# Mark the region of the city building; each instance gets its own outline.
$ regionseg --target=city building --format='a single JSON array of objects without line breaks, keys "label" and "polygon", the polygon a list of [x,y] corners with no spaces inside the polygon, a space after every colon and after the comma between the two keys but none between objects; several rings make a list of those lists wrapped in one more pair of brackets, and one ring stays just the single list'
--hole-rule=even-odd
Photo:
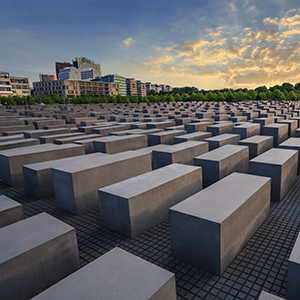
[{"label": "city building", "polygon": [[28,78],[24,77],[15,77],[11,76],[10,78],[13,95],[24,96],[29,96],[31,92],[30,90]]},{"label": "city building", "polygon": [[55,80],[55,75],[41,74],[39,75],[40,81],[44,82],[45,81],[50,81]]},{"label": "city building", "polygon": [[147,96],[152,89],[155,93],[156,91],[156,84],[152,84],[151,82],[146,82],[146,86]]},{"label": "city building", "polygon": [[81,72],[81,80],[90,79],[95,79],[95,78],[100,76],[101,78],[101,71],[95,70],[97,69],[88,68],[84,68],[80,70]]},{"label": "city building", "polygon": [[92,94],[96,96],[114,96],[119,95],[119,85],[116,83],[107,83],[99,81],[79,81],[80,93],[80,95],[88,94]]},{"label": "city building", "polygon": [[64,79],[77,80],[81,80],[81,71],[78,69],[72,66],[73,67],[67,67],[63,69],[60,70],[58,74],[58,78],[59,80]]},{"label": "city building", "polygon": [[127,91],[127,95],[135,96],[139,95],[137,93],[137,83],[135,79],[133,78],[126,78],[126,85]]},{"label": "city building", "polygon": [[73,66],[71,63],[67,62],[55,62],[56,76],[56,78],[58,78],[58,74],[60,70],[65,68]]},{"label": "city building", "polygon": [[33,92],[34,96],[41,95],[45,95],[47,96],[52,94],[56,94],[59,96],[63,96],[67,97],[74,96],[79,96],[80,94],[79,85],[79,81],[75,80],[71,80],[63,79],[61,80],[57,80],[41,82],[33,82]]},{"label": "city building", "polygon": [[147,95],[147,93],[146,84],[142,82],[139,80],[137,80],[137,92],[138,96],[146,97]]},{"label": "city building", "polygon": [[60,96],[69,97],[74,96],[78,96],[86,94],[92,94],[96,96],[115,96],[119,94],[119,87],[117,83],[107,83],[99,81],[84,81],[63,79],[61,80],[57,80],[41,82],[33,82],[33,86],[34,90],[33,94],[36,96],[39,95],[46,95],[56,94]]},{"label": "city building", "polygon": [[167,85],[166,85],[164,89],[165,92],[171,92],[173,89],[171,86]]},{"label": "city building", "polygon": [[126,81],[125,77],[124,77],[120,75],[115,74],[111,74],[109,75],[104,76],[101,78],[96,78],[96,80],[99,80],[103,82],[113,83],[117,83],[119,86],[119,94],[122,96],[126,96],[127,94]]},{"label": "city building", "polygon": [[92,69],[96,70],[100,72],[100,75],[97,76],[101,76],[101,67],[99,63],[95,63],[94,61],[84,57],[75,57],[75,59],[71,62],[73,62],[73,66],[79,69],[84,69],[89,68],[87,69]]},{"label": "city building", "polygon": [[13,95],[11,83],[10,78],[10,74],[7,72],[0,72],[0,96],[6,96]]}]

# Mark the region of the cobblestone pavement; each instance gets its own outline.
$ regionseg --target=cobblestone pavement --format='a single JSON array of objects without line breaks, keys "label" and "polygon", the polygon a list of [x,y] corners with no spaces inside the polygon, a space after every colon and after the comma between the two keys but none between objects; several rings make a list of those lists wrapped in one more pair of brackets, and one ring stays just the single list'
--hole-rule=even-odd
[{"label": "cobblestone pavement", "polygon": [[46,212],[74,227],[76,230],[81,262],[82,267],[117,246],[127,251],[176,274],[177,291],[178,299],[258,299],[262,290],[286,298],[287,262],[298,234],[300,221],[300,176],[283,201],[271,205],[270,215],[221,277],[188,264],[170,255],[170,241],[169,222],[165,221],[135,238],[131,239],[110,230],[101,225],[100,211],[96,209],[79,216],[75,216],[56,207],[54,197],[41,200],[37,200],[25,194],[24,189],[10,187],[0,181],[0,193],[5,195],[23,204],[25,217],[29,217],[42,212]]}]

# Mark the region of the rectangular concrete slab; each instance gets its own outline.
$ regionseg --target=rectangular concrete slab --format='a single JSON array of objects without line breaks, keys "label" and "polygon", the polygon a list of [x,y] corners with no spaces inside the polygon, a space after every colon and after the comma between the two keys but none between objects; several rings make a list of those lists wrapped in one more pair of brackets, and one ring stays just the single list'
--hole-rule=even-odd
[{"label": "rectangular concrete slab", "polygon": [[101,220],[105,226],[115,231],[119,232],[132,238],[162,222],[168,218],[168,211],[170,207],[201,190],[202,188],[202,173],[201,168],[183,165],[174,163],[174,164],[117,183],[98,190],[101,216]]},{"label": "rectangular concrete slab", "polygon": [[165,145],[159,149],[153,151],[152,160],[153,158],[153,169],[156,169],[174,163],[186,164],[193,165],[194,159],[195,157],[207,152],[208,152],[208,143],[204,142],[192,141],[181,143],[174,145]]},{"label": "rectangular concrete slab", "polygon": [[35,146],[6,150],[0,152],[0,173],[2,181],[9,185],[14,186],[23,185],[23,179],[22,166],[26,164],[34,163],[56,159],[64,158],[79,154],[79,155],[83,154],[83,146],[79,145],[71,144],[58,146],[53,144],[44,144]]},{"label": "rectangular concrete slab", "polygon": [[277,146],[288,138],[288,124],[276,123],[275,124],[267,125],[262,128],[262,135],[273,136],[273,147],[279,147]]},{"label": "rectangular concrete slab", "polygon": [[94,151],[96,152],[100,152],[108,154],[113,154],[136,149],[147,147],[148,143],[147,142],[147,137],[144,135],[126,135],[124,136],[112,136],[102,137],[97,139],[93,141],[94,147]]},{"label": "rectangular concrete slab", "polygon": [[233,145],[237,145],[240,139],[240,135],[238,134],[222,134],[215,136],[207,138],[206,138],[202,141],[207,142],[208,142],[209,146],[209,151],[213,150],[226,145],[229,144]]},{"label": "rectangular concrete slab", "polygon": [[298,161],[298,151],[293,150],[281,149],[277,149],[273,148],[260,155],[250,161],[249,166],[249,173],[255,175],[270,177],[272,179],[271,190],[271,197],[272,201],[281,201],[285,195],[294,183],[297,177]]},{"label": "rectangular concrete slab", "polygon": [[202,141],[207,138],[211,137],[213,135],[209,132],[202,132],[198,131],[198,132],[191,133],[178,136],[175,136],[173,139],[173,143],[176,144],[189,141]]},{"label": "rectangular concrete slab", "polygon": [[177,300],[176,289],[175,275],[172,273],[116,247],[65,279],[33,298],[33,300],[55,300],[59,299],[70,300],[94,299],[109,300],[139,300],[143,299],[160,300]]},{"label": "rectangular concrete slab", "polygon": [[256,135],[238,142],[239,145],[248,146],[249,148],[249,159],[251,159],[269,150],[273,147],[273,136],[268,136]]},{"label": "rectangular concrete slab", "polygon": [[41,142],[37,139],[31,139],[31,138],[29,139],[12,140],[10,141],[0,142],[0,151],[11,149],[20,148],[30,146],[39,145],[40,143]]},{"label": "rectangular concrete slab", "polygon": [[21,204],[13,200],[4,195],[0,195],[0,228],[1,228],[10,224],[14,223],[23,219],[23,208]]},{"label": "rectangular concrete slab", "polygon": [[79,256],[75,231],[74,228],[45,213],[42,213],[37,215],[10,225],[4,227],[0,229],[0,242],[1,246],[0,259],[0,299],[28,299],[39,293],[75,271],[80,267]]},{"label": "rectangular concrete slab", "polygon": [[248,138],[255,135],[259,135],[260,133],[260,124],[246,123],[241,125],[233,127],[233,134],[239,134],[241,140]]},{"label": "rectangular concrete slab", "polygon": [[172,130],[168,131],[160,132],[148,135],[148,146],[152,146],[160,144],[165,144],[172,145],[173,143],[173,137],[181,135],[186,134],[186,131],[184,130]]},{"label": "rectangular concrete slab", "polygon": [[270,201],[270,179],[264,177],[238,173],[233,173],[205,189],[170,208],[171,253],[176,257],[191,264],[218,275],[222,274],[265,220],[269,213]]},{"label": "rectangular concrete slab", "polygon": [[93,158],[87,161],[75,163],[53,168],[52,171],[56,202],[58,206],[74,214],[79,214],[99,206],[97,190],[105,186],[148,172],[152,170],[151,154],[149,153],[144,154],[137,151],[128,151],[103,157]]},{"label": "rectangular concrete slab", "polygon": [[249,165],[249,152],[248,147],[244,146],[232,145],[226,145],[199,156],[195,157],[194,161],[194,165],[202,167],[203,177],[203,186],[206,187],[225,177],[234,172],[248,173]]}]

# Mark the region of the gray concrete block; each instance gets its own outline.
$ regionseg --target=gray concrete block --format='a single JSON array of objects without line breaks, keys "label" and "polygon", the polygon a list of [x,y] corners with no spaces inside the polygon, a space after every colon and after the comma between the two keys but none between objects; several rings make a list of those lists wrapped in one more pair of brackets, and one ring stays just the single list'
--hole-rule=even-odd
[{"label": "gray concrete block", "polygon": [[261,292],[263,293],[261,293],[259,298],[257,299],[260,300],[283,300],[285,299],[271,294],[264,291]]},{"label": "gray concrete block", "polygon": [[144,154],[137,151],[128,151],[103,157],[93,158],[83,163],[79,162],[58,167],[52,168],[53,181],[57,205],[62,208],[74,214],[79,214],[99,206],[98,199],[97,190],[105,186],[148,172],[152,170],[151,154],[149,153]]},{"label": "gray concrete block", "polygon": [[300,139],[297,137],[293,137],[288,139],[287,140],[279,145],[278,148],[283,149],[287,149],[294,150],[298,151],[298,174],[300,174],[300,162],[299,158],[300,154]]},{"label": "gray concrete block", "polygon": [[209,132],[195,132],[193,133],[177,136],[176,135],[173,139],[173,143],[176,144],[189,141],[202,141],[207,138],[211,137],[213,135]]},{"label": "gray concrete block", "polygon": [[146,123],[146,129],[152,129],[157,128],[155,129],[159,128],[162,129],[166,127],[175,126],[175,122],[172,120],[167,120],[169,121],[155,122],[150,122]]},{"label": "gray concrete block", "polygon": [[255,175],[270,177],[272,179],[271,190],[271,197],[272,201],[281,201],[290,188],[295,182],[297,177],[298,161],[298,151],[293,150],[281,149],[277,149],[273,148],[249,161],[249,173]]},{"label": "gray concrete block", "polygon": [[294,137],[296,133],[296,129],[298,129],[298,122],[297,120],[293,120],[289,119],[290,120],[284,120],[279,122],[281,125],[281,123],[286,124],[288,124],[288,138],[293,137]]},{"label": "gray concrete block", "polygon": [[260,124],[246,123],[245,124],[233,127],[233,133],[235,134],[239,134],[241,140],[248,138],[255,135],[259,135],[260,133]]},{"label": "gray concrete block", "polygon": [[104,126],[96,128],[93,128],[92,131],[93,134],[100,134],[104,136],[108,135],[111,132],[125,130],[129,129],[128,126],[124,125],[117,125],[113,126]]},{"label": "gray concrete block", "polygon": [[263,177],[238,173],[234,173],[174,206],[170,208],[171,253],[175,257],[218,275],[222,274],[246,244],[267,217],[269,213],[270,201],[270,179]]},{"label": "gray concrete block", "polygon": [[78,153],[71,157],[60,159],[43,162],[33,164],[23,165],[23,169],[24,187],[25,193],[37,199],[41,199],[53,196],[55,195],[53,183],[52,172],[52,168],[61,166],[72,163],[79,162],[83,163],[86,160],[90,160],[93,156],[97,157],[101,156],[105,156],[105,154],[101,153],[85,155],[83,150],[82,153]]},{"label": "gray concrete block", "polygon": [[96,152],[100,152],[108,154],[113,154],[136,149],[147,147],[147,137],[144,135],[127,135],[125,136],[112,136],[102,137],[94,140],[93,145],[94,143],[94,151]]},{"label": "gray concrete block", "polygon": [[248,147],[244,146],[232,145],[226,145],[194,158],[194,165],[202,167],[203,179],[203,186],[206,187],[225,177],[234,172],[248,173],[249,165],[249,152]]},{"label": "gray concrete block", "polygon": [[199,141],[191,141],[187,142],[181,143],[175,145],[169,146],[171,145],[165,145],[161,148],[156,150],[154,148],[152,157],[153,161],[152,165],[154,170],[155,169],[174,163],[186,164],[193,165],[194,158],[204,153],[208,152],[208,143]]},{"label": "gray concrete block", "polygon": [[76,132],[78,133],[71,133],[59,134],[43,136],[39,136],[38,138],[41,144],[50,143],[54,143],[52,142],[56,139],[70,137],[78,137],[85,135],[84,133],[80,133]]},{"label": "gray concrete block", "polygon": [[260,124],[261,131],[259,132],[262,134],[263,134],[262,131],[263,127],[269,125],[273,124],[275,121],[275,119],[273,118],[254,118],[253,121],[253,123],[256,123]]},{"label": "gray concrete block", "polygon": [[172,131],[168,131],[160,132],[148,135],[148,146],[152,146],[160,144],[165,144],[172,145],[173,143],[173,137],[181,135],[186,134],[186,131],[184,130],[170,130]]},{"label": "gray concrete block", "polygon": [[20,148],[1,151],[0,154],[0,174],[2,181],[9,185],[14,186],[18,186],[23,185],[23,180],[22,165],[57,159],[69,157],[78,154],[82,155],[82,146],[73,144],[60,146],[52,144],[44,144],[40,145]]},{"label": "gray concrete block", "polygon": [[59,299],[70,300],[94,299],[109,300],[139,300],[143,299],[160,300],[176,300],[176,283],[174,274],[127,252],[121,249],[116,247],[102,256],[42,293],[32,299],[35,300],[55,300]]},{"label": "gray concrete block", "polygon": [[57,138],[53,140],[53,143],[58,145],[62,145],[72,143],[73,141],[77,141],[95,138],[99,138],[103,136],[99,134],[87,134],[89,135],[83,134],[83,135],[75,136],[73,135],[68,137],[62,138]]},{"label": "gray concrete block", "polygon": [[279,147],[277,146],[288,138],[288,124],[276,123],[274,124],[268,125],[263,127],[262,130],[262,135],[273,136],[273,147]]},{"label": "gray concrete block", "polygon": [[7,226],[0,229],[0,242],[1,246],[0,261],[0,299],[28,299],[72,273],[80,267],[79,256],[75,231],[74,228],[45,213],[43,213],[32,217]]},{"label": "gray concrete block", "polygon": [[56,129],[47,130],[39,129],[41,130],[36,130],[24,131],[24,135],[25,139],[30,138],[37,138],[41,136],[48,136],[58,134],[64,134],[72,132],[70,128],[58,128]]},{"label": "gray concrete block", "polygon": [[0,136],[0,143],[9,141],[18,140],[24,139],[24,135],[22,134],[17,134],[19,135],[5,136]]},{"label": "gray concrete block", "polygon": [[197,123],[189,123],[184,125],[184,128],[188,134],[190,133],[199,132],[197,131],[205,132],[207,131],[207,127],[212,125],[211,124],[210,122],[199,122]]},{"label": "gray concrete block", "polygon": [[249,148],[249,159],[251,159],[269,150],[273,147],[273,136],[266,136],[256,135],[238,142],[239,145],[248,146]]},{"label": "gray concrete block", "polygon": [[105,226],[115,231],[119,232],[132,238],[140,234],[167,219],[169,208],[202,189],[202,173],[201,168],[178,164],[175,163],[157,170],[140,175],[135,177],[103,188],[98,190],[101,216],[101,220]]},{"label": "gray concrete block", "polygon": [[299,300],[300,298],[300,288],[299,284],[300,268],[300,234],[298,234],[298,235],[293,248],[290,256],[288,260],[288,264],[287,285],[287,299],[290,300]]},{"label": "gray concrete block", "polygon": [[225,123],[217,124],[208,126],[207,128],[207,132],[211,132],[213,137],[214,136],[224,134],[226,133],[231,134],[232,134],[233,129],[234,125],[233,123],[227,123],[227,122]]},{"label": "gray concrete block", "polygon": [[22,139],[18,140],[14,140],[2,142],[0,142],[0,151],[12,149],[26,147],[30,146],[39,145],[40,143],[41,142],[37,139]]},{"label": "gray concrete block", "polygon": [[0,135],[2,136],[4,132],[12,132],[10,133],[17,132],[22,132],[28,130],[34,130],[34,126],[32,125],[14,125],[10,126],[1,126],[0,129]]},{"label": "gray concrete block", "polygon": [[14,223],[23,219],[23,208],[21,204],[11,199],[4,195],[0,195],[0,228],[1,228],[10,224]]},{"label": "gray concrete block", "polygon": [[223,134],[212,137],[206,138],[202,141],[208,142],[209,144],[209,151],[213,150],[218,148],[229,144],[233,145],[237,145],[240,139],[240,135],[238,134]]}]

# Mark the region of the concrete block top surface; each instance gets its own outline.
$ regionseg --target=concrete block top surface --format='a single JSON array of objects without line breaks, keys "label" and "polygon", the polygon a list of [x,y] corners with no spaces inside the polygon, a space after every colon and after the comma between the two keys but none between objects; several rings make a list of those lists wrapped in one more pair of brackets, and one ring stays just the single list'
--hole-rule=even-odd
[{"label": "concrete block top surface", "polygon": [[162,185],[181,176],[183,176],[200,168],[198,167],[192,166],[174,163],[165,167],[134,177],[100,189],[102,191],[111,194],[126,198],[127,199],[143,193],[156,186]]},{"label": "concrete block top surface", "polygon": [[59,159],[48,161],[36,163],[25,165],[23,165],[24,168],[28,168],[35,171],[43,170],[47,168],[52,168],[70,163],[77,162],[82,162],[86,160],[95,158],[100,157],[104,157],[108,155],[108,154],[97,152],[98,153],[94,153],[76,156],[74,157],[70,157]]},{"label": "concrete block top surface", "polygon": [[298,151],[294,150],[284,149],[273,148],[256,157],[251,160],[250,161],[250,162],[263,163],[279,165],[282,165],[289,160],[292,156],[297,155],[298,155]]},{"label": "concrete block top surface", "polygon": [[278,123],[272,123],[274,124],[266,125],[265,124],[264,128],[284,128],[284,127],[288,128],[288,124]]},{"label": "concrete block top surface", "polygon": [[232,174],[222,179],[210,186],[170,208],[171,210],[190,215],[199,218],[201,218],[215,222],[220,224],[230,216],[236,209],[244,204],[253,194],[256,191],[265,185],[268,181],[272,182],[270,178],[259,176],[240,173],[232,173]]},{"label": "concrete block top surface", "polygon": [[242,143],[256,143],[254,144],[262,142],[269,140],[273,140],[273,136],[256,135],[245,139],[239,142]]},{"label": "concrete block top surface", "polygon": [[289,261],[292,262],[297,263],[295,264],[300,264],[300,234],[298,234],[298,236],[294,245],[293,249],[289,258]]},{"label": "concrete block top surface", "polygon": [[152,146],[147,147],[134,150],[132,151],[143,153],[152,153],[152,151],[162,151],[167,149],[167,150],[171,148],[172,147],[171,145],[159,144],[158,145]]},{"label": "concrete block top surface", "polygon": [[238,152],[243,150],[246,149],[248,150],[248,146],[230,145],[226,145],[196,157],[198,159],[202,159],[219,161],[224,159],[228,157],[229,156],[233,155]]},{"label": "concrete block top surface", "polygon": [[4,211],[12,208],[22,206],[21,204],[11,199],[4,195],[0,195],[0,211]]},{"label": "concrete block top surface", "polygon": [[156,136],[163,136],[173,134],[184,134],[187,132],[184,130],[172,130],[168,131],[164,131],[151,134],[151,135]]},{"label": "concrete block top surface", "polygon": [[104,137],[99,138],[94,140],[96,142],[108,142],[119,141],[126,140],[124,141],[131,139],[137,139],[138,137],[142,137],[145,135],[141,135],[137,134],[136,135],[132,135],[118,136],[112,135]]},{"label": "concrete block top surface", "polygon": [[74,173],[79,172],[84,170],[96,168],[102,165],[106,165],[112,163],[116,163],[120,161],[137,157],[146,155],[148,153],[141,153],[137,151],[127,151],[119,153],[110,155],[94,157],[90,159],[83,162],[78,161],[71,164],[67,164],[60,167],[61,166],[58,166],[53,169],[65,172]]},{"label": "concrete block top surface", "polygon": [[256,123],[256,124],[248,122],[246,122],[242,124],[235,127],[236,128],[244,128],[255,127],[259,127],[260,125]]},{"label": "concrete block top surface", "polygon": [[288,139],[279,145],[279,147],[292,147],[290,148],[295,147],[300,147],[300,138],[298,137],[292,137]]},{"label": "concrete block top surface", "polygon": [[173,153],[186,149],[203,145],[207,144],[207,142],[197,141],[186,141],[188,142],[184,142],[173,145],[161,145],[165,147],[163,147],[159,149],[153,149],[153,151],[165,152],[172,153]]},{"label": "concrete block top surface", "polygon": [[0,139],[0,145],[3,146],[8,145],[21,144],[25,144],[29,142],[37,141],[37,139],[31,138],[27,139],[24,139],[14,140],[2,142],[1,141]]},{"label": "concrete block top surface", "polygon": [[222,134],[212,137],[206,138],[205,141],[221,141],[232,138],[237,138],[241,135],[237,134]]},{"label": "concrete block top surface", "polygon": [[42,151],[46,151],[56,149],[61,146],[59,146],[51,143],[47,143],[45,144],[37,145],[33,146],[18,148],[6,150],[1,151],[0,154],[0,155],[4,155],[10,157],[29,154],[36,153],[38,153]]},{"label": "concrete block top surface", "polygon": [[131,300],[152,299],[153,294],[169,281],[174,275],[174,274],[142,259],[123,250],[116,247],[102,256],[78,271],[72,274],[55,285],[34,298],[34,300],[44,299],[51,300],[63,299],[68,300],[95,299],[110,300]]},{"label": "concrete block top surface", "polygon": [[75,229],[63,222],[51,216],[46,213],[42,213],[26,219],[12,224],[7,226],[0,229],[0,242],[1,246],[0,259],[0,264],[5,262],[32,249],[49,241],[50,240],[62,235]]},{"label": "concrete block top surface", "polygon": [[285,299],[271,294],[264,291],[263,290],[258,300],[283,300]]}]

